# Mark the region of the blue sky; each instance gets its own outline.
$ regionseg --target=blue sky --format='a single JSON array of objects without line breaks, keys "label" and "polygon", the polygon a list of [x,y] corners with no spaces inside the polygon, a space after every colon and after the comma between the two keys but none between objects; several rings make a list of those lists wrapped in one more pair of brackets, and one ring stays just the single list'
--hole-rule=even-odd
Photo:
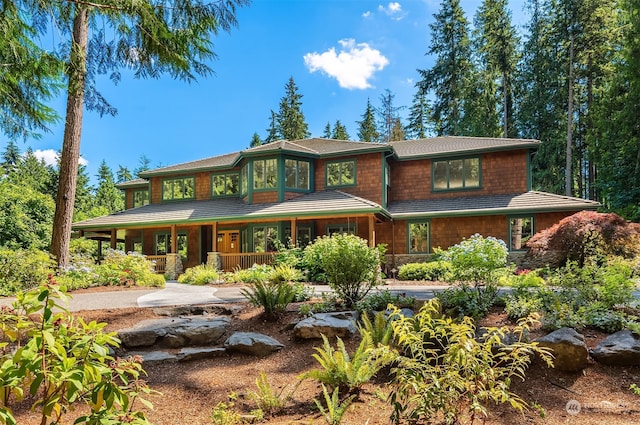
[{"label": "blue sky", "polygon": [[[210,63],[216,74],[191,85],[165,76],[160,79],[137,80],[124,73],[122,81],[116,86],[106,79],[100,82],[100,91],[118,110],[118,115],[100,117],[94,112],[85,112],[81,151],[92,179],[103,158],[115,173],[119,164],[135,170],[141,155],[147,155],[153,168],[232,152],[247,148],[255,131],[264,139],[272,108],[276,112],[289,77],[293,77],[302,96],[302,108],[312,136],[321,136],[327,122],[333,123],[338,119],[345,125],[352,139],[356,139],[357,124],[365,110],[368,98],[375,108],[380,104],[379,97],[388,88],[395,96],[394,105],[408,107],[415,92],[414,84],[418,77],[417,69],[428,69],[434,60],[426,55],[430,38],[429,24],[441,3],[437,0],[417,0],[392,2],[345,0],[254,0],[251,7],[240,9],[237,15],[239,26],[229,34],[223,33],[214,40],[218,60]],[[63,122],[62,118],[59,124],[52,126],[52,132],[39,139],[18,143],[22,152],[29,146],[49,161],[62,144]],[[515,25],[522,25],[526,19],[522,0],[510,0]],[[481,0],[460,0],[470,22]],[[53,103],[63,118],[65,98],[61,97]],[[3,150],[7,140],[0,137],[0,146]]]}]

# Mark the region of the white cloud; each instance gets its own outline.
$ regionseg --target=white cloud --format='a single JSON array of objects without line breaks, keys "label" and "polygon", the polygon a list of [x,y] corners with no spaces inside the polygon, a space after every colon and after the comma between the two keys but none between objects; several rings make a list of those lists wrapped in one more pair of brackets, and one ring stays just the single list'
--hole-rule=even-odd
[{"label": "white cloud", "polygon": [[367,11],[362,14],[363,19],[364,18],[369,18],[371,16],[372,12],[371,11]]},{"label": "white cloud", "polygon": [[344,39],[339,41],[341,48],[340,52],[336,54],[336,49],[333,47],[322,53],[308,53],[304,55],[304,60],[307,67],[311,72],[321,71],[336,79],[342,88],[351,89],[364,89],[372,87],[369,81],[377,71],[381,70],[390,63],[387,58],[379,51],[370,47],[367,43],[356,43],[354,39]]},{"label": "white cloud", "polygon": [[388,16],[395,20],[399,20],[403,19],[407,14],[402,10],[402,5],[398,2],[389,2],[387,6],[379,5],[378,10],[384,13]]},{"label": "white cloud", "polygon": [[[57,165],[58,157],[58,152],[52,149],[48,149],[46,150],[36,150],[33,152],[35,157],[39,159],[44,161],[48,165]],[[80,156],[79,163],[82,165],[88,165],[88,161]]]}]

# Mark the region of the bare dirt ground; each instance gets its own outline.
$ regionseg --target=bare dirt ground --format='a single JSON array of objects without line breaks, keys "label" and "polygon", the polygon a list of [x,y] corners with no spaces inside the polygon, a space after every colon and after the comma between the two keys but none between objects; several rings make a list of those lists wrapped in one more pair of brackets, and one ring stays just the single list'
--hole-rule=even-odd
[{"label": "bare dirt ground", "polygon": [[[298,318],[296,305],[291,305],[288,313],[277,321],[265,321],[258,309],[242,303],[243,309],[232,318],[232,331],[256,331],[272,336],[286,346],[281,351],[265,358],[237,355],[190,362],[145,366],[149,385],[163,395],[150,398],[155,408],[147,412],[151,423],[158,425],[186,424],[190,425],[211,424],[212,409],[219,402],[229,402],[229,394],[237,395],[234,408],[245,414],[256,407],[247,393],[256,389],[255,380],[264,371],[273,387],[293,389],[301,373],[318,366],[312,355],[320,342],[300,342],[294,340],[290,323]],[[559,372],[537,363],[530,368],[525,382],[515,381],[511,388],[533,406],[540,406],[522,414],[503,406],[492,407],[486,424],[640,424],[640,398],[631,393],[629,386],[633,383],[640,384],[640,367],[611,367],[593,363],[584,372],[571,374]],[[388,377],[381,377],[367,385],[345,414],[342,423],[346,425],[390,424],[391,407],[384,396],[389,393]],[[284,410],[273,417],[265,418],[263,423],[276,424],[321,424],[326,423],[315,407],[314,398],[321,399],[321,389],[316,382],[308,380],[298,385],[291,401]],[[151,309],[130,308],[79,312],[75,314],[89,320],[107,322],[107,331],[114,331],[128,327],[143,319],[156,316]],[[482,324],[502,326],[509,323],[503,313],[493,312]],[[605,335],[587,330],[585,334],[588,346],[594,347]],[[566,405],[572,399],[580,403],[581,412],[573,416],[567,413]],[[28,425],[36,422],[27,411],[18,414],[18,423]],[[346,343],[352,352],[359,339],[355,337]],[[70,424],[77,415],[70,413],[67,419]]]}]

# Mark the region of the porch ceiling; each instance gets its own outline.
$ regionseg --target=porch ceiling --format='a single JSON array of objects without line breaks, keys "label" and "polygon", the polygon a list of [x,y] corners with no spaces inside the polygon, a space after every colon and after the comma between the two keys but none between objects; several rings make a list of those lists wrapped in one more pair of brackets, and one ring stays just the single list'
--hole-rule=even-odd
[{"label": "porch ceiling", "polygon": [[339,191],[323,191],[308,194],[279,203],[255,204],[250,205],[237,198],[225,198],[212,200],[169,202],[153,204],[79,222],[73,224],[73,229],[80,230],[88,229],[127,228],[157,225],[222,222],[227,221],[255,221],[271,219],[305,218],[310,217],[327,217],[343,215],[387,214],[380,205],[365,199]]},{"label": "porch ceiling", "polygon": [[525,193],[498,195],[476,196],[463,196],[452,198],[403,201],[393,202],[388,205],[388,211],[394,219],[400,219],[459,216],[506,214],[520,214],[562,211],[594,210],[601,206],[598,202],[577,198],[536,191],[530,191]]}]

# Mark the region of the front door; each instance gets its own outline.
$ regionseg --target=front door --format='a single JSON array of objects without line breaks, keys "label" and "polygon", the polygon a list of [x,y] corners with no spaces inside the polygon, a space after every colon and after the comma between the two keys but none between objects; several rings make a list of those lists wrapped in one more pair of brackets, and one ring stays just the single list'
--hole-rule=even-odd
[{"label": "front door", "polygon": [[240,232],[236,230],[231,230],[229,231],[219,231],[217,235],[217,246],[218,252],[225,253],[240,253]]}]

